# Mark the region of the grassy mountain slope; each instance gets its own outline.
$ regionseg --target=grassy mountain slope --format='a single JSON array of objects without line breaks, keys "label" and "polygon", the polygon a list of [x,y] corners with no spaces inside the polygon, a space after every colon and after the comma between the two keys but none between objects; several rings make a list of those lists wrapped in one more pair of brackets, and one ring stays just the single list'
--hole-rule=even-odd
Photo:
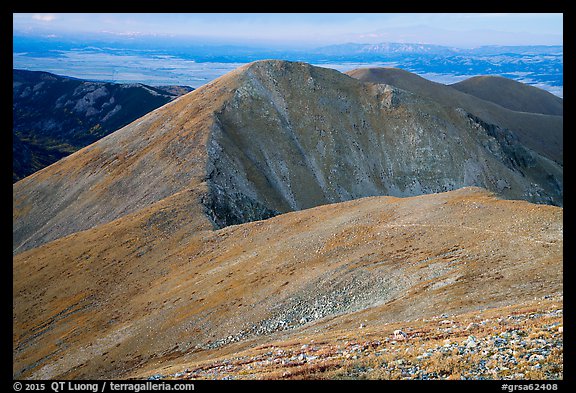
[{"label": "grassy mountain slope", "polygon": [[169,365],[181,365],[222,356],[295,335],[356,329],[362,320],[370,326],[515,304],[562,290],[562,208],[496,199],[485,191],[473,187],[445,193],[407,198],[373,197],[319,207],[213,231],[197,203],[199,192],[182,192],[131,215],[55,241],[14,257],[14,378],[120,378],[149,375]]},{"label": "grassy mountain slope", "polygon": [[517,111],[563,116],[563,99],[541,89],[506,78],[497,76],[476,76],[454,84],[449,86],[463,92],[477,97],[487,101],[493,102],[505,108]]},{"label": "grassy mountain slope", "polygon": [[[450,313],[467,322],[466,313],[480,312],[491,316],[532,307],[535,298],[561,294],[563,267],[563,208],[551,204],[562,204],[562,166],[524,145],[515,133],[462,108],[441,103],[390,85],[366,83],[338,72],[301,63],[265,61],[248,64],[141,117],[116,132],[13,184],[13,378],[18,379],[121,379],[173,373],[226,359],[230,362],[274,343],[288,348],[312,337],[335,343],[344,335],[357,338],[360,323],[388,335],[391,327]],[[559,376],[557,351],[537,363],[552,362],[531,378]],[[429,327],[415,324],[437,341],[440,333]],[[558,334],[547,337],[557,344]],[[559,315],[550,314],[555,324]]]},{"label": "grassy mountain slope", "polygon": [[448,107],[392,87],[362,83],[336,71],[298,63],[263,61],[244,66],[152,112],[112,134],[14,185],[14,251],[19,252],[72,233],[116,219],[183,190],[205,184],[208,192],[202,203],[216,227],[256,220],[291,211],[368,196],[384,195],[407,196],[444,191],[469,186],[484,187],[505,197],[562,205],[562,167],[524,146],[511,132],[488,123],[461,109]]}]

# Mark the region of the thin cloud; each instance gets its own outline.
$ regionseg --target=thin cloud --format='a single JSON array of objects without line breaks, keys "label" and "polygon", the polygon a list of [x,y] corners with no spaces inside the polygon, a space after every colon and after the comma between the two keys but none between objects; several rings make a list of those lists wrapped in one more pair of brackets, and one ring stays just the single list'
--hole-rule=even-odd
[{"label": "thin cloud", "polygon": [[55,20],[56,18],[57,17],[53,14],[33,14],[32,17],[32,19],[45,22],[50,22]]}]

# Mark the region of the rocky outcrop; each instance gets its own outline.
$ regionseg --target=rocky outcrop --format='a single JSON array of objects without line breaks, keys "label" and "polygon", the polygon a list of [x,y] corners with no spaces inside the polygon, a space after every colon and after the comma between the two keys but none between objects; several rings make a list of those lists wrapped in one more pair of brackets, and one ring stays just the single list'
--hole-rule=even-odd
[{"label": "rocky outcrop", "polygon": [[[249,210],[251,219],[263,219],[276,212],[284,212],[374,195],[408,196],[446,191],[467,186],[485,187],[506,198],[523,199],[540,203],[562,205],[562,168],[548,159],[525,147],[512,131],[489,123],[459,108],[446,108],[439,104],[391,86],[359,83],[335,71],[311,66],[306,64],[271,61],[252,64],[241,76],[241,84],[232,97],[217,114],[209,145],[208,183],[219,210],[239,217]],[[259,209],[253,209],[255,201],[259,201]]]},{"label": "rocky outcrop", "polygon": [[[446,107],[460,108],[481,118],[484,122],[508,129],[517,136],[519,140],[524,146],[563,166],[563,116],[554,114],[545,114],[538,112],[529,112],[521,111],[517,108],[536,110],[535,102],[547,107],[547,99],[541,97],[549,94],[533,87],[522,89],[518,88],[517,82],[513,82],[513,88],[509,87],[507,83],[500,83],[501,87],[493,88],[491,96],[483,89],[482,95],[478,90],[474,90],[469,94],[453,85],[449,86],[430,81],[400,68],[362,68],[349,71],[345,73],[364,82],[383,84],[388,84],[426,98]],[[511,89],[514,93],[514,99],[506,98]],[[563,105],[557,102],[553,106]],[[507,104],[511,100],[515,104]]]}]

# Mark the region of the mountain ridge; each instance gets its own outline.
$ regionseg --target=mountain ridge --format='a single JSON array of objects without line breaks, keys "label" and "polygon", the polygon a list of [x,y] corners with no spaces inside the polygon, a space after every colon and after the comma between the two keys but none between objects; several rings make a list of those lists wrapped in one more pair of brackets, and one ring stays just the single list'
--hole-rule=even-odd
[{"label": "mountain ridge", "polygon": [[523,144],[562,165],[563,161],[563,116],[514,111],[503,107],[493,102],[468,94],[450,86],[428,80],[422,77],[399,68],[382,68],[364,68],[349,71],[345,73],[365,82],[389,84],[433,100],[445,105],[456,107],[461,107],[467,111],[473,113],[487,122],[513,131]]},{"label": "mountain ridge", "polygon": [[563,99],[560,98],[544,90],[509,79],[500,76],[486,75],[480,76],[472,77],[449,86],[468,94],[493,102],[503,107],[516,111],[528,112],[562,116],[563,114]]},{"label": "mountain ridge", "polygon": [[266,220],[231,226],[214,231],[195,201],[202,196],[196,192],[183,192],[111,222],[64,237],[17,255],[14,260],[14,377],[20,379],[115,379],[151,373],[170,365],[191,363],[278,340],[289,341],[291,336],[336,329],[358,329],[359,321],[366,321],[373,328],[390,323],[514,304],[562,290],[562,208],[519,201],[499,200],[481,188],[465,188],[460,190],[405,198],[370,197],[288,213]]},{"label": "mountain ridge", "polygon": [[[208,193],[203,200],[206,213],[218,227],[266,218],[281,213],[373,195],[410,196],[470,186],[483,186],[509,198],[562,204],[562,168],[522,145],[513,133],[455,108],[449,108],[389,86],[365,84],[338,72],[301,63],[263,61],[246,65],[154,111],[116,132],[14,185],[14,251],[27,249],[67,234],[109,221],[182,190],[206,184]],[[297,82],[299,89],[291,88]]]}]

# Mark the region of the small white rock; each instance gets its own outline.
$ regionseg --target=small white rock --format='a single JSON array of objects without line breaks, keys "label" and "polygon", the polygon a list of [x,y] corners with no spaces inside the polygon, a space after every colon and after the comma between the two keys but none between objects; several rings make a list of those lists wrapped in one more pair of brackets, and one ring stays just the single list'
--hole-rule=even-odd
[{"label": "small white rock", "polygon": [[530,362],[539,362],[543,360],[544,360],[544,356],[538,354],[534,354],[530,356],[529,361]]},{"label": "small white rock", "polygon": [[409,337],[408,336],[406,333],[399,329],[398,329],[393,332],[393,338],[397,340],[405,340]]}]

